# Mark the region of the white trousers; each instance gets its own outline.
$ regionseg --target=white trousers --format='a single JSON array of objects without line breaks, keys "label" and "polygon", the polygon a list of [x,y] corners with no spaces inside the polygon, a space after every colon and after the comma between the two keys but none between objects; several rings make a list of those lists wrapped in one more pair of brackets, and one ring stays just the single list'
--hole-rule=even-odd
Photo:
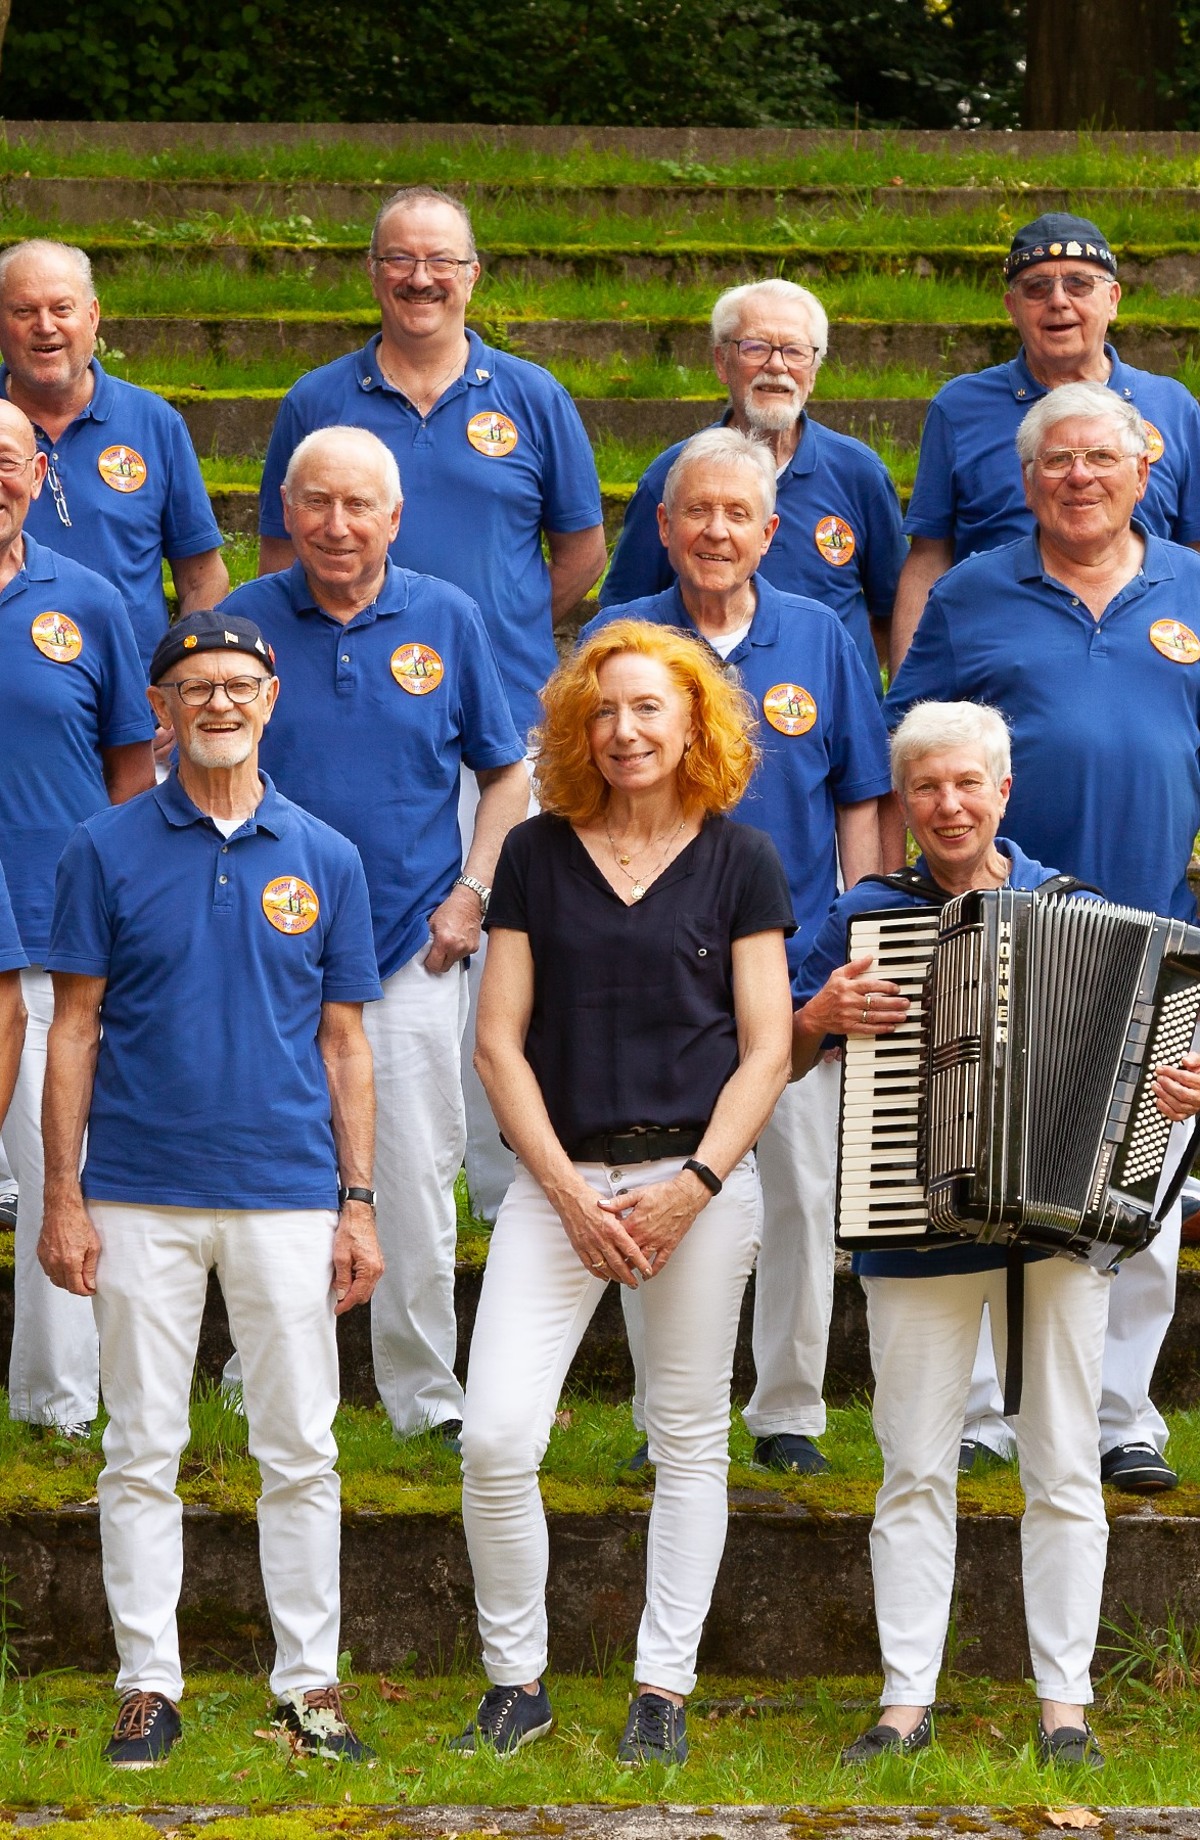
[{"label": "white trousers", "polygon": [[[802,1081],[787,1085],[758,1141],[757,1154],[763,1197],[763,1230],[755,1277],[753,1339],[756,1386],[742,1417],[756,1439],[781,1432],[819,1437],[827,1427],[823,1393],[834,1283],[833,1203],[841,1061],[820,1062]],[[645,1431],[645,1357],[640,1292],[622,1288],[622,1303],[634,1374],[633,1418],[636,1428]]]},{"label": "white trousers", "polygon": [[47,1036],[53,1012],[53,988],[48,972],[35,968],[21,971],[22,994],[29,1018],[15,1091],[5,1124],[5,1145],[19,1191],[15,1245],[14,1323],[9,1372],[9,1409],[11,1418],[39,1424],[70,1424],[92,1421],[97,1414],[99,1365],[95,1324],[89,1298],[69,1293],[51,1283],[36,1260],[42,1223],[44,1172],[41,1120]]},{"label": "white trousers", "polygon": [[176,1621],[182,1574],[182,1508],[175,1491],[179,1461],[189,1437],[188,1402],[210,1267],[217,1270],[241,1363],[250,1452],[259,1464],[263,1486],[257,1509],[261,1570],[277,1647],[269,1683],[277,1694],[326,1686],[337,1679],[339,1625],[340,1490],[332,1425],[339,1391],[332,1280],[332,1244],[337,1218],[333,1211],[213,1211],[92,1201],[88,1208],[102,1242],[93,1307],[100,1338],[102,1384],[110,1421],[104,1435],[105,1467],[98,1480],[104,1581],[120,1662],[117,1691],[153,1690],[177,1701],[183,1689]]},{"label": "white trousers", "polygon": [[[547,1666],[546,1587],[549,1539],[537,1477],[566,1373],[605,1284],[580,1263],[552,1206],[527,1170],[519,1165],[493,1233],[471,1348],[463,1432],[463,1519],[473,1571],[485,1672],[495,1685],[525,1684],[539,1678]],[[695,1685],[696,1654],[726,1538],[730,1382],[741,1300],[761,1234],[761,1195],[753,1159],[746,1158],[702,1211],[663,1271],[643,1286],[647,1376],[646,1427],[657,1476],[647,1544],[646,1602],[636,1643],[635,1680],[686,1695]],[[678,1174],[681,1158],[617,1170],[596,1163],[576,1166],[586,1182],[608,1196]]]},{"label": "white trousers", "polygon": [[[883,1704],[929,1705],[935,1699],[950,1611],[955,1569],[957,1462],[966,1398],[984,1303],[989,1309],[998,1367],[1003,1370],[1007,1344],[1005,1271],[913,1278],[864,1278],[875,1385],[873,1419],[885,1466],[870,1539],[877,1620],[884,1668]],[[1021,1528],[1022,1570],[1027,1629],[1038,1697],[1086,1706],[1093,1699],[1089,1673],[1097,1633],[1108,1535],[1099,1476],[1098,1405],[1110,1279],[1082,1264],[1054,1257],[1025,1267],[1024,1394],[1014,1423],[1026,1506]]]},{"label": "white trousers", "polygon": [[386,1268],[370,1303],[374,1373],[378,1390],[394,1429],[408,1436],[463,1414],[463,1391],[454,1373],[457,1330],[453,1303],[457,1229],[454,1184],[463,1159],[465,1130],[459,1053],[467,1014],[467,975],[463,964],[437,975],[424,969],[427,946],[384,982],[384,1000],[364,1006],[364,1024],[373,1054],[377,1113],[375,1172],[378,1234]]}]

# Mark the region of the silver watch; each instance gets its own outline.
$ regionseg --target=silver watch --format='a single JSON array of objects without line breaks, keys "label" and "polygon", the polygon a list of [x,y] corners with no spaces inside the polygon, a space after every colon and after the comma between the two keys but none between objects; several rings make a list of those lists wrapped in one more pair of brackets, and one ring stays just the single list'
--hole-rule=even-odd
[{"label": "silver watch", "polygon": [[455,886],[463,886],[473,891],[479,899],[481,908],[481,917],[486,918],[490,901],[491,889],[476,878],[465,874],[460,874],[456,879]]}]

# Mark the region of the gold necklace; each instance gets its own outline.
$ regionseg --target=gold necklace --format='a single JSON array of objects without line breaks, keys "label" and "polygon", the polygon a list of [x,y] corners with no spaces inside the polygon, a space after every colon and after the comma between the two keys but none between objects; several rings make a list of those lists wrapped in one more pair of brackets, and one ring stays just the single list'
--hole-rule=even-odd
[{"label": "gold necklace", "polygon": [[386,380],[410,401],[423,421],[428,413],[422,407],[423,402],[428,401],[430,409],[435,405],[446,386],[465,371],[469,349],[459,358],[436,384],[428,397],[417,397],[399,377],[383,363],[382,350],[379,358],[380,368]]},{"label": "gold necklace", "polygon": [[[632,874],[627,866],[634,858],[629,852],[621,853],[614,839],[607,818],[605,820],[605,830],[615,864],[631,883],[631,901],[635,903],[643,899],[649,886],[665,867],[671,851],[687,820],[686,811],[678,825],[668,838],[663,854],[649,875],[639,876]],[[643,854],[654,845],[650,844],[635,854]]]}]

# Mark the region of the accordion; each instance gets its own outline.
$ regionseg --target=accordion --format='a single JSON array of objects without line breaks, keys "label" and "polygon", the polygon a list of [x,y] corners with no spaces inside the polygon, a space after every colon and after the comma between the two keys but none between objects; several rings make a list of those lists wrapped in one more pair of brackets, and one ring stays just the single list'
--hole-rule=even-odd
[{"label": "accordion", "polygon": [[[849,925],[848,957],[874,953],[874,972],[895,982],[911,1003],[905,1023],[890,1035],[846,1039],[836,1190],[836,1238],[843,1248],[930,1247],[951,1235],[981,1242],[1020,1243],[1110,1267],[1150,1242],[1174,1194],[1156,1203],[1172,1125],[1153,1104],[1154,1071],[1190,1050],[1200,1009],[1200,928],[1111,904],[1003,890],[970,892],[937,907],[895,908],[855,915]],[[1185,1156],[1173,1187],[1178,1190],[1191,1160]]]}]

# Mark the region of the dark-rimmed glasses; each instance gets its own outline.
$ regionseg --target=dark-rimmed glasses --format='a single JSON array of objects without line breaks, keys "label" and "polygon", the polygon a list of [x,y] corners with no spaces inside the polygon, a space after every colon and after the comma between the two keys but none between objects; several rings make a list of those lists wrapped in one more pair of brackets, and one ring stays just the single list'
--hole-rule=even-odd
[{"label": "dark-rimmed glasses", "polygon": [[175,689],[182,703],[190,707],[202,707],[209,703],[217,688],[222,689],[230,702],[240,705],[250,704],[256,700],[262,687],[269,679],[261,676],[250,675],[214,681],[200,678],[176,680],[161,680],[157,687]]},{"label": "dark-rimmed glasses", "polygon": [[749,338],[726,340],[727,345],[735,349],[746,363],[761,367],[768,362],[777,350],[788,370],[806,370],[814,364],[818,355],[818,349],[810,345],[790,343],[784,345],[772,344],[764,340]]},{"label": "dark-rimmed glasses", "polygon": [[439,281],[452,281],[460,270],[474,266],[475,258],[454,258],[447,256],[420,257],[405,253],[374,255],[371,259],[374,264],[384,268],[395,278],[401,280],[409,279],[422,264],[433,279]]},{"label": "dark-rimmed glasses", "polygon": [[1060,284],[1068,297],[1080,300],[1090,298],[1097,286],[1112,284],[1112,278],[1106,274],[1087,275],[1069,274],[1064,276],[1033,276],[1020,279],[1013,283],[1013,290],[1022,298],[1031,302],[1044,303],[1050,300],[1056,287]]}]

